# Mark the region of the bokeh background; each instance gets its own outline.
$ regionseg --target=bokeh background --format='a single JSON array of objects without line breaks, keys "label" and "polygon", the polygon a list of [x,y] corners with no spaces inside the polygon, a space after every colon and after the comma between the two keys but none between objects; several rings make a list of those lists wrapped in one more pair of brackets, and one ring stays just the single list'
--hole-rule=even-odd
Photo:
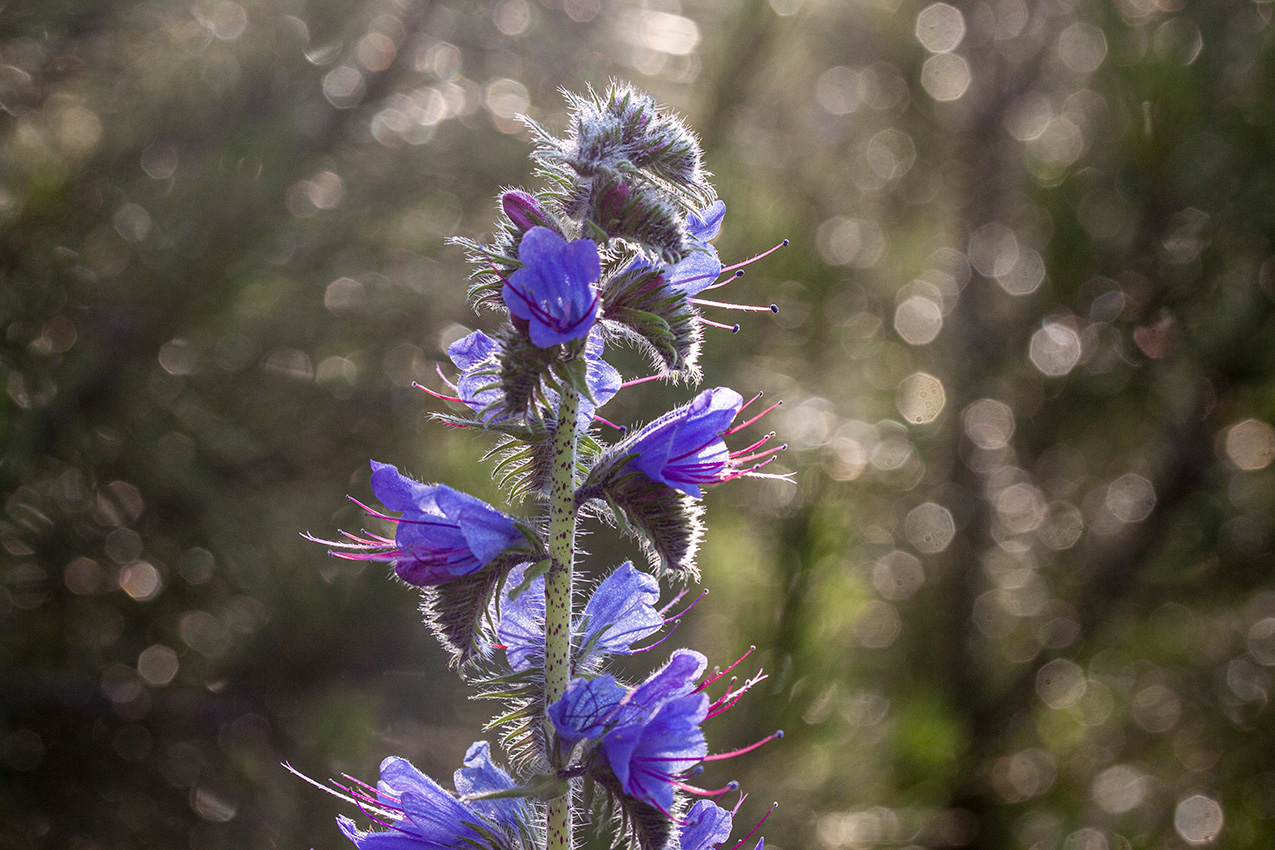
[{"label": "bokeh background", "polygon": [[[560,94],[621,77],[653,92],[700,130],[729,215],[717,247],[729,261],[793,240],[725,292],[743,302],[780,304],[778,316],[745,317],[740,335],[709,332],[707,381],[786,400],[769,421],[791,445],[782,460],[798,484],[744,481],[711,492],[703,580],[713,589],[676,636],[725,663],[753,644],[771,677],[707,733],[719,751],[785,727],[786,739],[704,775],[745,783],[740,835],[777,799],[766,846],[787,850],[889,847],[1067,848],[1071,850],[1275,845],[1275,574],[1275,28],[1275,3],[1243,0],[333,0],[39,0],[0,8],[0,560],[0,848],[340,848],[332,820],[343,805],[284,772],[283,760],[314,776],[373,775],[381,757],[398,753],[445,780],[494,706],[471,703],[417,618],[415,596],[374,567],[332,560],[299,536],[366,524],[344,494],[367,498],[369,457],[499,502],[476,439],[427,422],[440,404],[415,389],[465,329],[491,324],[466,309],[463,253],[445,240],[490,233],[498,188],[530,181],[522,113],[562,130]],[[636,423],[687,397],[685,389],[643,385],[613,401],[608,417]],[[587,545],[610,562],[635,553],[600,528]]]}]

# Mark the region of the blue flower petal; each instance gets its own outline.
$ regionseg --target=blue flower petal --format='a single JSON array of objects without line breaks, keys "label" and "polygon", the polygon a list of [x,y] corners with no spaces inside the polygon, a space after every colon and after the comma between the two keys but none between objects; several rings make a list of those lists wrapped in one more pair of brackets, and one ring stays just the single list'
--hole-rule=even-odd
[{"label": "blue flower petal", "polygon": [[731,813],[708,800],[699,800],[685,814],[680,831],[680,850],[708,850],[726,841],[729,836],[733,826]]},{"label": "blue flower petal", "polygon": [[[455,772],[454,781],[457,793],[462,796],[475,796],[513,789],[516,785],[509,775],[491,761],[489,744],[484,741],[474,743],[467,752],[463,763],[464,767]],[[472,800],[468,804],[471,808],[495,822],[511,829],[516,829],[523,815],[524,801],[520,798],[501,798],[489,800]]]},{"label": "blue flower petal", "polygon": [[608,718],[624,698],[627,692],[610,674],[591,679],[577,678],[569,684],[563,696],[548,707],[548,714],[560,738],[569,745],[582,740],[601,736],[605,731]]},{"label": "blue flower petal", "polygon": [[[664,624],[663,618],[655,607],[661,590],[655,578],[635,568],[632,563],[626,561],[599,584],[588,601],[584,611],[584,625],[580,642],[583,647],[598,637],[592,653],[626,654],[630,652],[634,643],[658,631]],[[582,665],[590,656],[583,656],[576,661]]]}]

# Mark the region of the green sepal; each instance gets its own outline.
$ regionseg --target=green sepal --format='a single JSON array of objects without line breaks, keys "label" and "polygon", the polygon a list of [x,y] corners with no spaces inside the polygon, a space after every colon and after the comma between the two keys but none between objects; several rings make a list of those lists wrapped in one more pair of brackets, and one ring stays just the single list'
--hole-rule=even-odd
[{"label": "green sepal", "polygon": [[552,774],[538,774],[531,777],[526,784],[515,788],[475,795],[468,795],[461,798],[465,802],[497,799],[528,798],[545,802],[566,795],[570,791],[569,781]]},{"label": "green sepal", "polygon": [[521,594],[527,590],[535,579],[544,576],[552,566],[552,560],[546,557],[524,570],[523,579],[520,583],[509,591],[508,596],[510,601],[516,600]]}]

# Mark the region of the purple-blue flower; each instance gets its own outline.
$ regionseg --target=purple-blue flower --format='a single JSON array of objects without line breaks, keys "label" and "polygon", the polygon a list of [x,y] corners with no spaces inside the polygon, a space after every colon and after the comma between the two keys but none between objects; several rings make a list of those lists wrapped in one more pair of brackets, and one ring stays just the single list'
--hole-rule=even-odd
[{"label": "purple-blue flower", "polygon": [[[455,386],[458,400],[468,406],[486,422],[503,420],[504,394],[500,388],[500,358],[504,355],[499,343],[481,331],[476,331],[449,345],[448,356],[461,372]],[[586,363],[586,380],[589,390],[589,396],[581,398],[578,423],[581,428],[588,427],[596,410],[607,402],[619,391],[622,380],[617,370],[601,359],[605,344],[600,329],[595,326],[588,336],[583,353]],[[557,406],[557,394],[546,388],[545,394],[551,406]]]},{"label": "purple-blue flower", "polygon": [[[631,562],[625,562],[597,585],[590,596],[583,613],[573,624],[574,662],[577,669],[584,669],[592,662],[607,655],[632,653],[637,642],[659,631],[665,624],[665,619],[656,607],[659,596],[659,584],[654,577],[635,568]],[[510,592],[521,583],[524,569],[516,568],[511,571],[495,618],[497,639],[504,648],[511,668],[516,671],[524,671],[543,664],[545,607],[544,580],[538,576],[513,600]]]},{"label": "purple-blue flower", "polygon": [[728,839],[733,823],[732,813],[708,800],[699,800],[684,815],[679,833],[680,850],[710,850]]},{"label": "purple-blue flower", "polygon": [[598,753],[627,795],[648,803],[666,812],[672,809],[675,791],[687,774],[708,752],[701,726],[709,711],[710,699],[695,686],[706,664],[704,656],[689,650],[677,650],[666,666],[632,691],[625,691],[610,675],[573,680],[560,700],[549,706],[548,713],[561,740],[569,744],[588,739],[601,739]]},{"label": "purple-blue flower", "polygon": [[537,226],[526,232],[519,245],[519,258],[524,266],[511,274],[502,288],[502,296],[512,316],[525,321],[532,343],[542,348],[583,338],[588,334],[598,316],[599,294],[595,285],[600,278],[600,262],[596,244],[587,238],[568,243],[551,229]]},{"label": "purple-blue flower", "polygon": [[[390,757],[382,762],[376,788],[360,785],[347,789],[361,809],[387,828],[384,832],[359,830],[349,817],[338,816],[339,829],[361,850],[472,850],[475,846],[497,850],[512,847],[521,822],[526,820],[525,803],[520,797],[462,802],[402,758]],[[477,742],[466,753],[464,768],[456,771],[454,779],[458,793],[466,797],[513,789],[515,785],[508,775],[492,763],[487,742]]]},{"label": "purple-blue flower", "polygon": [[718,387],[700,392],[689,404],[671,411],[640,430],[626,447],[633,456],[628,465],[650,478],[698,499],[702,496],[701,486],[724,481],[732,467],[732,457],[722,437],[742,408],[742,397],[732,389]]},{"label": "purple-blue flower", "polygon": [[372,461],[371,487],[376,496],[388,509],[402,513],[396,518],[367,509],[373,515],[397,524],[394,540],[371,534],[362,537],[345,533],[350,542],[317,540],[343,551],[332,551],[334,555],[352,560],[385,561],[393,562],[396,574],[411,585],[428,586],[442,584],[475,572],[512,547],[524,543],[525,539],[513,519],[480,500],[444,485],[423,484],[402,476],[394,466]]},{"label": "purple-blue flower", "polygon": [[[665,282],[671,289],[688,297],[694,297],[713,284],[721,274],[723,267],[715,247],[710,243],[720,232],[725,212],[725,203],[719,200],[697,212],[692,212],[687,215],[684,225],[690,250],[680,262],[663,267],[662,272]],[[630,270],[654,267],[648,260],[639,257],[629,266]]]}]

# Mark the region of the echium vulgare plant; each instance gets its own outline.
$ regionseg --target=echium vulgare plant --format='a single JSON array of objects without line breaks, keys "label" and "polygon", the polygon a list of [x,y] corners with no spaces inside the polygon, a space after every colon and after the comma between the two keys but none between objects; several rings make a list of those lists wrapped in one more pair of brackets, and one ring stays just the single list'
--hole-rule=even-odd
[{"label": "echium vulgare plant", "polygon": [[[390,464],[372,462],[371,489],[384,511],[364,506],[370,515],[395,525],[393,538],[365,531],[325,542],[338,557],[390,563],[400,580],[423,589],[425,620],[479,696],[505,703],[487,728],[498,730],[509,768],[497,767],[486,741],[471,746],[449,792],[401,758],[386,758],[375,786],[354,780],[331,788],[371,821],[366,830],[344,815],[338,827],[361,850],[568,850],[578,845],[575,822],[612,823],[617,845],[647,850],[706,850],[727,845],[743,794],[735,782],[711,791],[689,783],[706,762],[742,754],[782,734],[778,732],[736,752],[710,754],[702,726],[731,707],[763,674],[716,685],[736,665],[708,672],[704,655],[680,648],[646,681],[628,683],[607,670],[610,657],[657,649],[678,616],[679,593],[661,606],[659,579],[695,580],[704,487],[746,476],[757,477],[783,446],[768,447],[773,432],[732,449],[726,440],[766,412],[736,422],[749,403],[723,386],[698,392],[689,402],[628,431],[596,413],[626,384],[603,358],[609,345],[632,344],[649,354],[654,379],[697,383],[704,327],[732,327],[703,317],[703,308],[778,309],[724,304],[700,296],[742,273],[739,266],[724,267],[711,243],[721,226],[725,208],[706,178],[696,137],[650,97],[614,83],[604,95],[568,96],[572,119],[566,138],[555,138],[529,119],[540,191],[507,190],[499,197],[503,222],[489,245],[460,239],[475,266],[469,293],[475,305],[501,311],[507,319],[492,337],[477,330],[448,348],[458,374],[446,392],[426,391],[456,406],[437,419],[491,437],[496,478],[513,501],[533,507],[522,519],[442,484],[417,483]],[[577,522],[583,519],[607,521],[635,538],[647,557],[648,571],[626,562],[576,585]]]}]

